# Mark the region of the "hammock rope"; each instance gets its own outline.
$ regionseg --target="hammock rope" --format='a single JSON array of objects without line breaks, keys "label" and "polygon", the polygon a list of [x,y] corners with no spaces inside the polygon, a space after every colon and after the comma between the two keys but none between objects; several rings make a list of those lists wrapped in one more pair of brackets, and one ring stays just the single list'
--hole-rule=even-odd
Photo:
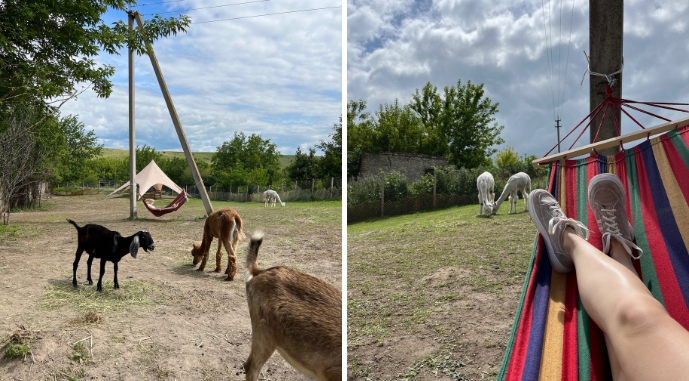
[{"label": "hammock rope", "polygon": [[[606,85],[606,98],[598,105],[555,145],[542,156],[546,157],[549,155],[588,119],[588,122],[568,149],[571,150],[594,120],[604,108],[605,110],[598,126],[596,134],[592,143],[596,143],[604,120],[608,114],[608,110],[620,110],[641,128],[646,129],[643,125],[623,108],[625,107],[639,112],[665,121],[670,122],[671,120],[667,118],[633,105],[643,105],[678,112],[689,113],[689,110],[669,106],[689,106],[689,103],[663,102],[644,102],[631,100],[623,98],[618,98],[613,96],[613,89],[611,85]],[[614,112],[611,112],[616,131],[620,136],[621,129]]]}]

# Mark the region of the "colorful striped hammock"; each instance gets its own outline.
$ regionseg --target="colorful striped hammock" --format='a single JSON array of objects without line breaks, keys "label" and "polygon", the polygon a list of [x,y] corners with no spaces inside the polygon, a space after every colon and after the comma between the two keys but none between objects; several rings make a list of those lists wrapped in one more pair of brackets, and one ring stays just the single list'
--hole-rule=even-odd
[{"label": "colorful striped hammock", "polygon": [[[591,231],[589,242],[601,250],[601,235],[587,201],[587,184],[595,174],[607,172],[616,174],[622,181],[627,191],[627,213],[632,220],[637,242],[645,254],[634,264],[643,281],[654,296],[685,329],[689,329],[689,251],[689,126],[676,129],[612,156],[594,156],[577,160],[557,161],[550,163],[548,175],[548,191],[557,197],[565,214],[586,224]],[[496,380],[612,380],[603,333],[589,317],[583,307],[578,295],[576,273],[564,275],[553,271],[541,238],[537,234],[524,286],[501,368]]]}]

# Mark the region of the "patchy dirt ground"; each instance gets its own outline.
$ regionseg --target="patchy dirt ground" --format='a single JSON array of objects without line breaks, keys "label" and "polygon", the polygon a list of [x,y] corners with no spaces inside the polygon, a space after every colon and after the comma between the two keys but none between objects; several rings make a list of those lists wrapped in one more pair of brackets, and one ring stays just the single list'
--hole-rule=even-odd
[{"label": "patchy dirt ground", "polygon": [[[259,257],[259,266],[287,265],[323,279],[341,289],[342,260],[341,207],[340,202],[292,203],[283,208],[264,208],[262,204],[234,204],[214,202],[214,208],[230,206],[236,209],[244,220],[247,237],[239,246],[237,275],[234,282],[224,282],[224,274],[212,273],[217,240],[213,243],[206,271],[198,272],[191,263],[190,246],[201,239],[205,213],[200,200],[191,200],[177,212],[156,219],[138,203],[138,220],[130,222],[128,199],[106,199],[102,196],[52,197],[48,210],[13,213],[10,222],[21,227],[17,234],[0,234],[0,335],[1,354],[5,352],[7,339],[18,331],[29,331],[31,352],[23,358],[0,358],[0,380],[243,380],[242,364],[249,354],[251,331],[244,285],[244,260],[250,234],[259,228],[266,233]],[[73,226],[66,222],[68,217],[82,226],[87,223],[97,223],[128,236],[139,230],[148,230],[154,238],[156,247],[152,253],[139,252],[137,260],[128,255],[120,261],[118,274],[120,290],[112,290],[113,265],[108,262],[104,278],[104,293],[97,293],[94,286],[86,285],[87,255],[83,255],[77,273],[79,290],[72,289],[71,280],[77,234]],[[263,369],[262,377],[266,380],[307,380],[275,353]],[[88,313],[95,313],[104,318],[101,322],[89,322],[83,318]],[[99,259],[95,259],[91,276],[97,283]],[[227,254],[223,258],[223,272],[227,262]]]},{"label": "patchy dirt ground", "polygon": [[489,219],[475,217],[479,205],[373,220],[348,226],[348,288],[348,380],[494,380],[500,367],[519,299],[536,229],[525,212],[509,215],[505,211]]}]

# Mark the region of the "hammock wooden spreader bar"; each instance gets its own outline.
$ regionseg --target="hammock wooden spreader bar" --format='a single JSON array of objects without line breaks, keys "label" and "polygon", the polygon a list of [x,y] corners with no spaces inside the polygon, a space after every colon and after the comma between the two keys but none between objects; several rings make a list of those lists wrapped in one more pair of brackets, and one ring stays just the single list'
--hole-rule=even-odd
[{"label": "hammock wooden spreader bar", "polygon": [[689,117],[679,119],[641,130],[635,131],[631,133],[586,145],[581,147],[569,150],[538,159],[534,160],[531,164],[536,167],[547,165],[553,161],[557,161],[569,158],[574,158],[588,154],[595,154],[596,151],[620,145],[626,143],[642,139],[647,138],[689,125]]},{"label": "hammock wooden spreader bar", "polygon": [[177,210],[186,202],[188,198],[186,192],[182,191],[168,206],[161,208],[157,208],[153,206],[153,200],[149,200],[142,198],[145,207],[153,214],[157,217],[173,212]]}]

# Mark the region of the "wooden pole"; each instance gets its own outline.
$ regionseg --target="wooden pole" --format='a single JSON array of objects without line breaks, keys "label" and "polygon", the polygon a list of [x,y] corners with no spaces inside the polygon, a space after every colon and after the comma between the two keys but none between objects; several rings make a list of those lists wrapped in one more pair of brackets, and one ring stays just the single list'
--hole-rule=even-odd
[{"label": "wooden pole", "polygon": [[[589,0],[590,58],[589,67],[591,71],[603,74],[610,74],[616,72],[622,68],[623,54],[623,0]],[[606,98],[605,89],[609,81],[604,77],[590,74],[590,109],[592,110]],[[602,141],[619,136],[613,120],[613,114],[621,129],[621,110],[609,110],[598,135],[597,141]],[[613,87],[613,97],[622,98],[622,72],[611,77],[615,80]],[[606,110],[602,110],[592,122],[590,129],[590,143],[594,142],[602,116]],[[614,146],[598,152],[607,156],[620,152],[619,146]]]},{"label": "wooden pole", "polygon": [[[134,59],[134,52],[131,46],[128,50],[129,88],[129,155],[130,163],[129,167],[130,175],[130,219],[133,220],[137,219],[137,214],[136,203],[137,199],[136,168],[135,114],[135,100]],[[130,31],[134,29],[134,15],[130,10],[128,13],[128,27]]]},{"label": "wooden pole", "polygon": [[436,169],[434,166],[433,171],[433,176],[434,174],[433,180],[434,178],[433,187],[433,207],[434,211],[437,207],[436,196],[436,190],[437,178],[436,173]]},{"label": "wooden pole", "polygon": [[383,173],[382,177],[382,181],[381,200],[381,217],[385,216],[384,215],[384,201],[385,183],[385,176]]},{"label": "wooden pole", "polygon": [[[151,44],[147,44],[147,48],[148,54],[162,92],[179,139],[196,185],[197,189],[205,207],[207,214],[212,213],[213,209],[204,184],[192,155],[184,132],[173,102],[168,90],[161,70]],[[138,26],[145,32],[144,24],[139,13],[134,11],[134,13]]]}]

